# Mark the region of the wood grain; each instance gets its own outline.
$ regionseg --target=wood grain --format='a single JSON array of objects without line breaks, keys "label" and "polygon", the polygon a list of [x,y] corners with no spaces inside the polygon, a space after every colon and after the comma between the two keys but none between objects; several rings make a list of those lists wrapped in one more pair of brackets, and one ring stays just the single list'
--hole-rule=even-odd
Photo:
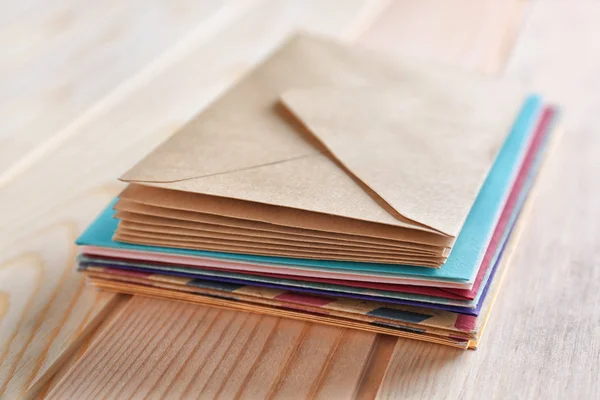
[{"label": "wood grain", "polygon": [[81,333],[87,334],[113,304],[111,296],[96,297],[96,292],[85,288],[79,275],[74,272],[74,239],[91,220],[122,187],[114,181],[116,176],[180,126],[268,52],[295,27],[338,35],[343,35],[356,29],[355,21],[363,23],[372,10],[372,3],[356,0],[335,9],[334,2],[245,2],[235,22],[225,20],[227,29],[206,26],[207,32],[196,30],[162,60],[150,71],[102,101],[78,119],[66,136],[60,132],[56,145],[40,152],[33,163],[5,182],[1,189],[0,260],[2,279],[0,307],[3,316],[0,322],[0,397],[13,398],[21,396],[29,386],[43,392],[58,367],[81,342]]},{"label": "wood grain", "polygon": [[[129,90],[105,102],[82,120],[75,131],[62,141],[60,147],[46,153],[36,162],[35,167],[25,170],[2,187],[2,201],[6,206],[0,213],[6,223],[0,226],[0,244],[18,241],[23,234],[19,226],[29,233],[45,223],[42,217],[50,210],[81,194],[110,182],[113,188],[118,188],[115,178],[172,133],[278,45],[294,29],[303,29],[343,37],[354,31],[356,20],[371,1],[355,0],[347,2],[344,7],[333,8],[334,2],[259,2],[227,29],[216,34],[210,39],[189,42],[187,48],[177,52],[171,62],[164,61],[165,68],[135,85],[130,85]],[[16,206],[25,212],[14,213],[8,210]],[[333,14],[324,14],[326,8]],[[43,192],[52,196],[40,196]]]},{"label": "wood grain", "polygon": [[[28,224],[26,220],[1,225],[6,229],[0,240],[1,255],[3,317],[0,321],[0,397],[12,398],[20,396],[30,384],[35,391],[42,387],[63,360],[81,344],[81,339],[91,332],[114,303],[113,296],[85,288],[83,281],[74,271],[75,248],[73,241],[94,215],[114,194],[120,186],[113,184],[97,185],[86,192],[73,197],[64,192],[55,191],[56,201],[43,204],[47,198],[35,189],[35,182],[29,182],[30,187],[22,196],[36,196],[38,203],[35,209],[46,212],[39,214],[37,224]],[[83,27],[93,40],[116,22],[110,15],[103,21],[102,15],[97,15],[99,26],[89,21],[95,11],[81,3],[74,4],[60,3],[48,13],[38,14],[39,8],[34,10],[33,25],[39,29],[41,23],[38,19],[51,18],[63,12],[62,6],[72,7],[70,12],[82,12],[83,21],[73,22],[74,32],[69,31],[57,38],[58,43],[52,42],[53,36],[47,37],[52,53],[46,53],[46,45],[32,46],[39,50],[38,58],[26,59],[29,54],[26,50],[18,57],[11,57],[13,64],[4,64],[1,75],[3,85],[15,85],[16,74],[28,72],[20,67],[20,63],[47,65],[49,61],[42,56],[55,56],[59,50],[70,51],[61,47],[63,36],[72,38],[63,45],[73,44],[73,37],[79,37]],[[7,38],[14,34],[12,27],[27,29],[31,12],[13,20],[13,25],[3,26],[1,33]],[[6,214],[15,212],[25,215],[31,211],[21,201],[12,205],[12,211],[5,209]],[[2,146],[2,150],[18,155],[22,148],[11,143]],[[135,52],[130,56],[133,63],[145,63],[144,59]],[[201,6],[206,21],[212,13],[207,3]],[[14,45],[32,49],[19,41],[23,36],[16,34]],[[7,192],[1,191],[2,205],[8,207]],[[166,39],[174,39],[167,26],[165,31]],[[125,40],[115,46],[136,45]],[[44,96],[42,87],[31,95]],[[147,56],[158,49],[150,47],[145,50]],[[3,113],[10,114],[10,110],[3,104]],[[131,34],[140,35],[135,25]],[[87,37],[76,43],[85,45]],[[131,33],[126,30],[119,39]],[[180,25],[173,32],[186,28]],[[106,57],[105,49],[97,48]],[[114,12],[124,12],[118,6]],[[78,4],[83,10],[74,9]]]},{"label": "wood grain", "polygon": [[102,320],[105,308],[112,304],[113,295],[85,289],[83,281],[76,273],[74,263],[75,247],[73,243],[78,228],[76,219],[67,219],[60,223],[50,226],[27,237],[27,249],[9,248],[3,250],[2,255],[4,259],[0,265],[0,288],[3,317],[0,321],[0,394],[12,399],[26,387],[49,371],[51,366],[62,357],[64,352],[73,351],[72,344],[76,344],[79,336],[86,333]]},{"label": "wood grain", "polygon": [[85,331],[80,332],[79,334],[60,355],[60,357],[48,368],[44,374],[37,374],[40,376],[32,382],[23,398],[30,399],[44,398],[49,391],[53,389],[60,380],[82,356],[96,339],[106,326],[109,326],[113,319],[119,316],[121,310],[127,303],[130,296],[122,294],[112,298],[110,305],[103,308],[104,315],[100,318],[101,321],[94,327],[86,323],[84,326]]},{"label": "wood grain", "polygon": [[314,397],[327,399],[352,397],[360,381],[376,335],[368,333],[258,315],[161,300],[133,297],[121,314],[90,348],[86,354],[64,378],[59,386],[49,394],[48,399],[77,398],[215,398],[299,398]]},{"label": "wood grain", "polygon": [[597,286],[600,279],[600,165],[598,158],[600,119],[596,111],[600,105],[600,45],[591,39],[600,35],[600,3],[580,0],[576,7],[569,1],[541,1],[536,3],[532,14],[516,46],[505,73],[549,95],[563,105],[565,134],[546,164],[538,182],[538,195],[513,262],[491,318],[481,347],[474,353],[462,354],[435,346],[399,341],[379,393],[379,398],[426,398],[473,399],[483,397],[495,399],[568,398],[587,399],[600,398],[600,294]]},{"label": "wood grain", "polygon": [[232,9],[233,0],[222,1],[214,0],[195,1],[191,0],[163,1],[127,0],[111,0],[99,2],[92,0],[59,0],[50,2],[41,1],[21,13],[11,10],[11,2],[2,2],[0,13],[14,14],[13,18],[0,26],[0,109],[4,110],[0,125],[0,181],[25,165],[25,161],[30,162],[36,148],[66,127],[85,110],[93,105],[190,32],[199,24],[206,24],[218,14]]}]

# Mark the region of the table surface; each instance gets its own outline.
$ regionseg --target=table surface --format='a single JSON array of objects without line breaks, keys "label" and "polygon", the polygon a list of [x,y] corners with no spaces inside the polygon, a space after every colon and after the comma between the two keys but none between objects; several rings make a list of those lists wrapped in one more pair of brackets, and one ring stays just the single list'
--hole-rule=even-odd
[{"label": "table surface", "polygon": [[[178,397],[265,398],[482,398],[600,398],[600,159],[597,155],[600,144],[600,2],[593,0],[395,0],[280,0],[104,0],[27,0],[0,3],[0,356],[0,398],[174,398]],[[320,33],[402,57],[415,57],[515,79],[563,106],[563,132],[536,184],[537,195],[479,350],[470,352],[370,333],[173,302],[102,293],[86,286],[74,269],[75,237],[122,187],[116,178],[226,89],[296,29]]]}]

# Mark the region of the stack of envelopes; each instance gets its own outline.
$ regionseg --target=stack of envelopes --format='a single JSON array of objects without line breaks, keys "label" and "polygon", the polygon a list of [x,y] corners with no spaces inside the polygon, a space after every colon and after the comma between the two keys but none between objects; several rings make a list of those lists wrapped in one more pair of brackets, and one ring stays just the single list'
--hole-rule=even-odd
[{"label": "stack of envelopes", "polygon": [[393,62],[373,53],[316,37],[300,35],[289,40],[268,59],[122,177],[129,185],[79,238],[80,252],[78,264],[94,285],[108,290],[167,298],[355,328],[475,349],[515,243],[514,229],[540,165],[551,134],[555,112],[537,96],[528,95],[520,87],[491,78],[421,64]]}]

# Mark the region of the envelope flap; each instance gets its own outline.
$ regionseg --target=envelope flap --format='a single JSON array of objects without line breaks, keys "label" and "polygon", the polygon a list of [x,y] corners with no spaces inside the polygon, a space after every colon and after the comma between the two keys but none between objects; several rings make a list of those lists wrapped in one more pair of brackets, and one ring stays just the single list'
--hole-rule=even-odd
[{"label": "envelope flap", "polygon": [[281,130],[287,128],[284,120],[276,118],[257,118],[256,113],[252,113],[242,107],[237,108],[235,113],[220,111],[228,108],[220,106],[204,111],[202,119],[192,121],[120,178],[129,182],[173,182],[205,177],[273,164],[309,155],[316,152],[297,135],[280,135]]},{"label": "envelope flap", "polygon": [[292,36],[286,43],[228,91],[121,177],[125,181],[135,183],[157,183],[180,182],[265,166],[316,154],[316,150],[295,132],[294,128],[274,111],[280,93],[296,86],[370,81],[374,79],[387,80],[386,69],[345,48],[337,43],[304,35]]},{"label": "envelope flap", "polygon": [[[290,40],[193,120],[124,175],[121,180],[185,192],[229,198],[396,226],[404,229],[427,230],[423,225],[456,237],[487,171],[519,108],[523,95],[521,91],[502,90],[489,79],[446,69],[407,63],[395,63],[370,53],[321,38],[299,35]],[[323,146],[314,146],[295,122],[282,117],[276,107],[282,93],[289,107],[336,157],[323,156]],[[466,141],[480,122],[496,127],[482,137],[492,142]],[[453,174],[479,175],[480,180],[467,178],[460,182],[446,170],[455,161],[466,168],[452,168]],[[458,115],[469,117],[470,130],[456,133],[447,129],[464,122]],[[391,125],[387,119],[399,111],[395,108],[419,111],[420,120],[409,118],[410,111],[400,112]],[[397,149],[399,141],[393,134],[402,134],[402,140],[411,141]],[[448,195],[459,183],[467,189]],[[449,159],[437,166],[443,150]],[[467,168],[472,160],[477,168]],[[455,136],[464,140],[457,145]]]},{"label": "envelope flap", "polygon": [[400,81],[383,85],[299,88],[287,91],[281,97],[282,103],[330,153],[331,157],[362,183],[363,187],[379,197],[399,215],[449,235],[457,235],[521,107],[523,98],[514,92],[493,84],[482,84],[460,88],[450,80],[421,80]]},{"label": "envelope flap", "polygon": [[317,153],[301,136],[295,134],[287,122],[278,116],[273,107],[280,93],[304,80],[320,82],[329,77],[330,71],[317,71],[307,76],[303,75],[302,61],[318,60],[326,54],[323,50],[315,52],[305,45],[301,37],[291,38],[288,44],[275,53],[227,92],[205,109],[196,117],[120,178],[125,181],[136,183],[152,183],[179,182],[261,167]]}]

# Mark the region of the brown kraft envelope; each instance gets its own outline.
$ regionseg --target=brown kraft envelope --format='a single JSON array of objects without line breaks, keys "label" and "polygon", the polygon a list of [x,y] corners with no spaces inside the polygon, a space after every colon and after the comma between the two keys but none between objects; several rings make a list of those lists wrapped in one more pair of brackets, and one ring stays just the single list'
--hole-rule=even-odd
[{"label": "brown kraft envelope", "polygon": [[116,212],[114,216],[122,221],[138,222],[155,226],[173,227],[205,231],[239,234],[244,234],[249,236],[278,238],[286,240],[335,244],[347,244],[359,247],[370,248],[390,248],[416,251],[433,254],[439,254],[444,251],[443,247],[362,236],[337,234],[333,233],[281,226],[247,220],[217,216],[209,214],[155,207],[120,199],[115,205]]},{"label": "brown kraft envelope", "polygon": [[384,258],[390,260],[398,260],[398,263],[409,261],[427,261],[430,263],[439,263],[443,261],[440,257],[420,254],[391,252],[383,250],[377,250],[353,249],[323,246],[307,246],[303,244],[291,244],[274,243],[271,241],[262,241],[256,242],[234,238],[203,237],[175,234],[158,233],[125,228],[117,232],[117,237],[127,236],[133,239],[137,244],[150,244],[150,242],[165,241],[199,247],[206,245],[230,246],[238,248],[250,248],[256,250],[292,252],[299,254],[319,254],[321,259],[328,259],[333,256],[342,255],[358,260],[364,260],[376,258]]},{"label": "brown kraft envelope", "polygon": [[203,229],[192,229],[141,223],[125,219],[121,219],[119,232],[122,233],[126,230],[139,232],[146,232],[167,237],[167,235],[174,235],[186,237],[196,237],[206,239],[214,238],[219,239],[237,240],[252,243],[258,241],[267,244],[276,244],[287,245],[297,247],[316,248],[339,251],[344,250],[396,254],[427,255],[436,255],[436,253],[426,252],[420,250],[404,249],[380,246],[359,246],[353,243],[341,242],[332,243],[328,241],[316,241],[296,240],[287,238],[277,237],[261,234],[257,235],[251,231],[231,231],[231,228],[225,228],[223,232],[219,227]]},{"label": "brown kraft envelope", "polygon": [[389,238],[438,246],[452,246],[491,166],[521,107],[525,95],[520,89],[488,78],[406,64],[394,64],[371,53],[319,38],[298,34],[237,85],[120,178],[134,184],[124,191],[123,198],[161,207],[207,213],[321,231]]}]

